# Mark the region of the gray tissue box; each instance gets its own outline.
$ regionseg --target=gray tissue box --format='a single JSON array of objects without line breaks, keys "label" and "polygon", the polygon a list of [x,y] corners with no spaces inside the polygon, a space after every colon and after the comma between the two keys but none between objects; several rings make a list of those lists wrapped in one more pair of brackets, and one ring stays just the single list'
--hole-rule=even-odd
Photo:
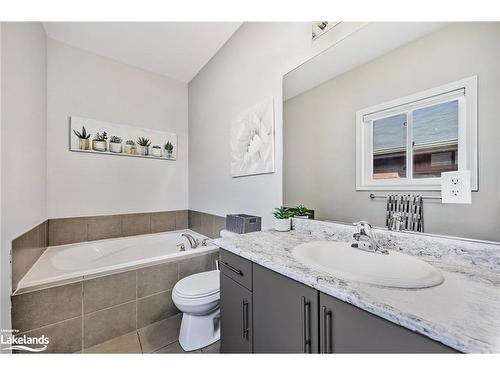
[{"label": "gray tissue box", "polygon": [[243,214],[230,214],[226,216],[226,229],[232,232],[240,234],[253,232],[261,230],[261,217]]}]

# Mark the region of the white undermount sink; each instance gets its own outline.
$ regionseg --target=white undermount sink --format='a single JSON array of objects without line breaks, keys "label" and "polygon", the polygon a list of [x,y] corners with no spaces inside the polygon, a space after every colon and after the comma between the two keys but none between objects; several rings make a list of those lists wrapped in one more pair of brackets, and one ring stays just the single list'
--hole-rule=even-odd
[{"label": "white undermount sink", "polygon": [[347,242],[321,241],[316,241],[299,245],[292,249],[292,253],[296,260],[309,267],[329,274],[335,277],[342,279],[367,283],[385,287],[417,289],[435,286],[445,281],[440,271],[431,265],[415,257],[392,251],[388,254],[368,252],[354,248]]}]

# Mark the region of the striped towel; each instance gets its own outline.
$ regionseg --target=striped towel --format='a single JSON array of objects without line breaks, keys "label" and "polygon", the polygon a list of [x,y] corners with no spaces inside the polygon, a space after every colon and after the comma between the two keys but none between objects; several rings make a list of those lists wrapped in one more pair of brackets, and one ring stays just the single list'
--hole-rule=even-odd
[{"label": "striped towel", "polygon": [[424,228],[423,223],[423,198],[419,195],[405,195],[393,194],[387,196],[386,221],[386,226],[389,227],[391,216],[395,213],[400,213],[403,218],[401,229],[418,232],[423,232]]}]

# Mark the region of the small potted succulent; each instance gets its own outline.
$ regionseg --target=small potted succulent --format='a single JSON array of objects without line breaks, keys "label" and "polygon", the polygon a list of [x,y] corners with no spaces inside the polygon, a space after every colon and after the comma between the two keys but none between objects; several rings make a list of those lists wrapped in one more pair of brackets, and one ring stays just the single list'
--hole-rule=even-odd
[{"label": "small potted succulent", "polygon": [[166,155],[167,158],[172,158],[174,146],[173,145],[170,141],[167,141],[167,142],[164,147],[164,148]]},{"label": "small potted succulent", "polygon": [[127,140],[125,143],[124,148],[124,152],[128,154],[135,154],[136,150],[136,143],[132,140]]},{"label": "small potted succulent", "polygon": [[273,214],[274,214],[275,218],[275,224],[274,226],[276,231],[285,232],[290,230],[291,228],[291,216],[293,216],[293,211],[288,208],[282,206],[277,208],[276,208]]},{"label": "small potted succulent", "polygon": [[309,212],[310,212],[308,208],[301,204],[302,205],[299,205],[295,208],[294,217],[304,219],[308,219],[309,217]]},{"label": "small potted succulent", "polygon": [[92,146],[93,150],[100,151],[102,152],[107,151],[107,134],[106,132],[100,133],[98,132],[94,137],[93,141],[92,142]]},{"label": "small potted succulent", "polygon": [[83,126],[81,131],[77,131],[73,129],[74,134],[79,138],[79,149],[82,150],[90,150],[90,139],[91,133],[87,133],[85,126]]},{"label": "small potted succulent", "polygon": [[122,140],[120,137],[116,136],[112,136],[109,140],[109,151],[115,153],[121,153],[122,151]]},{"label": "small potted succulent", "polygon": [[156,157],[161,157],[162,153],[161,151],[161,147],[157,145],[153,145],[151,149],[151,156]]},{"label": "small potted succulent", "polygon": [[149,155],[149,147],[151,143],[151,141],[147,138],[139,137],[139,138],[137,142],[138,146],[137,147],[138,154],[145,156]]}]

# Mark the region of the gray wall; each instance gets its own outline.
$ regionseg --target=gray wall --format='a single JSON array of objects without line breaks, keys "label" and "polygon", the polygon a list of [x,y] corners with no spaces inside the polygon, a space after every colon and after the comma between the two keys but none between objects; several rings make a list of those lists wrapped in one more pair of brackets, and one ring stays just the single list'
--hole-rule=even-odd
[{"label": "gray wall", "polygon": [[[49,39],[47,55],[47,125],[48,129],[47,150],[47,210],[50,218],[180,210],[188,208],[188,133],[187,84],[161,75],[149,72]],[[118,157],[70,152],[68,143],[69,119],[71,115],[116,123],[172,132],[178,134],[178,161],[151,160],[140,158]]]},{"label": "gray wall", "polygon": [[1,244],[1,328],[8,329],[10,324],[10,275],[9,252],[12,239],[39,224],[46,219],[46,38],[42,25],[36,22],[20,23],[2,22],[1,77],[1,144],[2,193],[1,200],[1,214],[2,218],[1,235],[2,239]]},{"label": "gray wall", "polygon": [[[311,44],[311,25],[307,22],[281,23],[251,23],[244,23],[228,41],[189,84],[189,209],[222,216],[228,213],[237,213],[242,212],[263,216],[263,228],[272,225],[272,210],[282,202],[282,76],[301,63],[363,26],[358,23],[344,23]],[[229,137],[231,120],[242,111],[262,100],[274,96],[276,137],[276,172],[272,174],[235,178],[230,177],[230,156]]]},{"label": "gray wall", "polygon": [[315,209],[319,219],[351,222],[361,219],[365,219],[376,225],[384,226],[384,200],[369,200],[369,192],[355,192],[355,112],[363,108],[477,74],[479,82],[478,92],[479,122],[479,192],[473,192],[471,205],[443,205],[437,201],[426,201],[424,208],[425,232],[436,233],[500,241],[500,121],[497,114],[500,101],[500,23],[469,23],[452,25],[400,48],[295,97],[284,103],[284,202],[288,205],[303,203]]}]

